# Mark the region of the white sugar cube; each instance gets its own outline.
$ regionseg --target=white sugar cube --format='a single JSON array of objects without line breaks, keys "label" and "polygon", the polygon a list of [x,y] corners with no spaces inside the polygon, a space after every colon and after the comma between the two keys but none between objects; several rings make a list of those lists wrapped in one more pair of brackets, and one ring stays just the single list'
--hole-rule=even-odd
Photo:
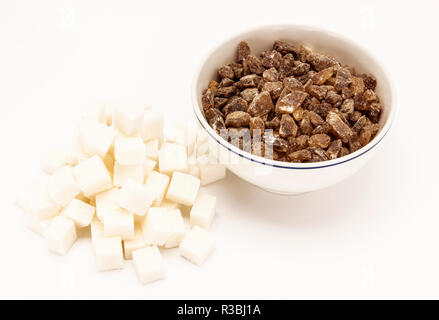
[{"label": "white sugar cube", "polygon": [[163,132],[164,120],[162,114],[154,110],[150,109],[145,111],[142,121],[141,130],[141,136],[145,142],[149,140],[158,139],[162,136]]},{"label": "white sugar cube", "polygon": [[155,206],[159,206],[163,199],[169,183],[169,176],[160,173],[156,171],[152,171],[146,180],[145,184],[145,188],[153,192],[155,196],[154,198],[153,205]]},{"label": "white sugar cube", "polygon": [[204,186],[220,180],[226,177],[226,168],[224,165],[220,164],[210,164],[208,165],[203,165],[199,166],[199,170],[201,185]]},{"label": "white sugar cube", "polygon": [[178,247],[185,235],[186,229],[181,213],[179,209],[167,209],[167,218],[169,226],[169,236],[164,246],[166,248],[171,248]]},{"label": "white sugar cube", "polygon": [[187,155],[191,155],[194,153],[196,141],[197,133],[196,129],[191,126],[188,126],[186,132]]},{"label": "white sugar cube", "polygon": [[24,217],[24,221],[26,226],[27,227],[32,231],[41,236],[45,237],[45,234],[51,223],[53,219],[54,218],[46,219],[42,220],[37,218],[33,215],[28,213],[26,213]]},{"label": "white sugar cube", "polygon": [[79,140],[84,151],[91,156],[96,155],[100,156],[102,158],[104,157],[110,148],[116,135],[116,133],[112,128],[102,124],[87,120],[83,120],[80,124],[79,133]]},{"label": "white sugar cube", "polygon": [[46,239],[50,250],[61,255],[65,255],[70,249],[77,238],[74,222],[62,216],[56,216],[52,221],[45,234]]},{"label": "white sugar cube", "polygon": [[61,206],[65,206],[80,193],[79,187],[73,175],[73,169],[69,166],[65,166],[55,171],[52,176],[49,177],[48,186],[48,191],[51,199],[57,203]]},{"label": "white sugar cube", "polygon": [[42,220],[48,219],[58,215],[59,211],[62,207],[52,200],[48,192],[48,181],[45,177],[45,179],[40,179],[34,180],[23,186],[19,193],[16,201],[19,206],[37,219]]},{"label": "white sugar cube", "polygon": [[142,225],[142,228],[145,241],[147,245],[153,245],[164,246],[168,248],[178,246],[184,236],[185,228],[184,222],[179,209],[170,209],[153,207],[150,208],[146,217]]},{"label": "white sugar cube", "polygon": [[99,221],[95,221],[92,221],[90,225],[91,240],[92,242],[93,248],[95,251],[95,244],[97,240],[105,237],[104,232],[104,225]]},{"label": "white sugar cube", "polygon": [[207,155],[209,152],[209,147],[208,143],[204,143],[200,145],[197,145],[196,154],[197,158],[202,157],[200,156]]},{"label": "white sugar cube", "polygon": [[202,166],[206,166],[209,165],[210,159],[210,158],[209,154],[205,154],[200,156],[196,159],[196,163],[195,163],[198,167]]},{"label": "white sugar cube", "polygon": [[113,182],[114,186],[120,187],[127,183],[130,179],[139,183],[143,183],[144,179],[144,164],[138,165],[123,165],[115,161],[114,171]]},{"label": "white sugar cube", "polygon": [[119,206],[117,202],[118,197],[119,193],[119,189],[117,188],[113,188],[97,194],[95,198],[96,212],[96,214],[99,220],[103,223],[104,221],[105,212],[112,212],[119,209]]},{"label": "white sugar cube", "polygon": [[164,141],[167,142],[179,145],[186,148],[186,134],[185,130],[176,126],[171,126],[173,127],[168,127],[164,129]]},{"label": "white sugar cube", "polygon": [[81,115],[81,119],[89,120],[93,120],[94,122],[101,123],[106,123],[105,104],[100,102],[95,102],[97,103],[91,103],[85,106]]},{"label": "white sugar cube", "polygon": [[84,150],[79,140],[79,134],[78,134],[73,137],[73,138],[70,145],[67,149],[67,163],[70,165],[74,166],[81,162],[85,160],[90,157],[89,156]]},{"label": "white sugar cube", "polygon": [[143,222],[142,227],[144,238],[147,245],[156,245],[163,246],[169,238],[169,228],[167,216],[168,209],[164,208],[151,207],[148,211],[146,217]]},{"label": "white sugar cube", "polygon": [[187,133],[188,128],[188,124],[186,122],[182,121],[178,121],[175,125],[175,129],[176,128],[184,133],[185,136]]},{"label": "white sugar cube", "polygon": [[191,262],[195,264],[200,266],[204,263],[208,256],[212,253],[215,248],[215,240],[211,234],[207,231],[196,226],[187,233],[180,245],[180,254]]},{"label": "white sugar cube", "polygon": [[69,156],[68,152],[65,148],[61,147],[55,147],[42,155],[40,163],[40,168],[45,172],[49,174],[54,173],[58,169],[68,164],[69,162]]},{"label": "white sugar cube", "polygon": [[164,267],[162,259],[160,252],[156,246],[139,249],[133,252],[133,259],[136,272],[140,282],[144,284],[159,280],[164,278]]},{"label": "white sugar cube", "polygon": [[163,141],[166,142],[170,143],[174,143],[176,142],[176,138],[180,130],[173,125],[171,126],[165,126],[163,130]]},{"label": "white sugar cube", "polygon": [[126,136],[131,136],[139,132],[140,127],[143,119],[144,110],[144,106],[140,104],[132,104],[130,105],[124,105],[118,106],[114,108],[112,122],[115,128],[116,128]]},{"label": "white sugar cube", "polygon": [[197,178],[199,178],[200,172],[200,171],[197,165],[193,164],[189,164],[188,167],[188,174],[189,174]]},{"label": "white sugar cube", "polygon": [[201,145],[207,142],[208,140],[208,135],[203,129],[199,129],[197,133],[196,142],[197,145]]},{"label": "white sugar cube", "polygon": [[186,137],[183,133],[182,135],[177,135],[177,136],[174,143],[177,145],[179,145],[186,149],[186,155],[187,153],[187,146]]},{"label": "white sugar cube", "polygon": [[189,206],[193,205],[197,195],[200,185],[200,180],[188,174],[183,173],[179,172],[174,172],[171,181],[168,191],[166,195],[166,199],[185,205]]},{"label": "white sugar cube", "polygon": [[153,171],[157,164],[157,162],[153,160],[146,158],[144,161],[144,182],[152,171]]},{"label": "white sugar cube", "polygon": [[30,204],[30,211],[33,215],[39,219],[48,219],[53,217],[59,214],[60,206],[51,200],[47,191],[48,190],[40,190],[35,193],[32,197]]},{"label": "white sugar cube", "polygon": [[177,209],[179,208],[179,204],[175,202],[167,200],[163,200],[160,205],[161,208],[173,209]]},{"label": "white sugar cube", "polygon": [[105,271],[119,269],[123,269],[123,254],[121,238],[119,237],[103,237],[95,240],[95,254],[97,267],[99,271]]},{"label": "white sugar cube", "polygon": [[143,237],[143,233],[141,228],[136,226],[135,231],[135,237],[133,240],[129,240],[123,241],[123,244],[125,259],[129,260],[132,259],[132,254],[135,250],[146,247],[146,243]]},{"label": "white sugar cube", "polygon": [[174,171],[183,171],[181,172],[187,171],[188,167],[187,160],[186,148],[179,145],[168,143],[164,143],[159,152],[159,171],[166,174],[170,174]]},{"label": "white sugar cube", "polygon": [[106,190],[112,188],[112,183],[110,175],[101,158],[94,156],[84,161],[83,161],[73,168],[74,175],[78,184],[80,188],[85,194],[88,197],[92,196],[98,193]]},{"label": "white sugar cube", "polygon": [[105,213],[104,218],[104,236],[109,237],[119,236],[123,240],[130,240],[134,239],[134,219],[133,214],[121,208],[122,209],[110,211]]},{"label": "white sugar cube", "polygon": [[158,159],[159,143],[159,139],[155,139],[147,142],[145,142],[146,155],[149,159],[156,160]]},{"label": "white sugar cube", "polygon": [[92,206],[84,202],[77,199],[73,199],[61,212],[61,215],[72,220],[76,226],[80,228],[85,227],[89,225],[93,219],[95,211],[95,207]]},{"label": "white sugar cube", "polygon": [[155,193],[152,192],[143,186],[144,185],[133,181],[134,180],[129,180],[121,189],[119,193],[118,200],[118,204],[123,208],[135,214],[140,216],[144,216],[151,205],[155,197]]},{"label": "white sugar cube", "polygon": [[42,189],[47,189],[48,179],[46,175],[42,176],[38,177],[39,178],[34,177],[28,181],[22,184],[17,192],[17,195],[15,203],[17,206],[29,213],[31,212],[30,206],[31,198],[35,191]]},{"label": "white sugar cube", "polygon": [[120,138],[115,140],[114,151],[114,155],[115,159],[119,164],[126,165],[138,165],[143,164],[144,160],[146,157],[146,151],[144,143],[142,139],[137,137],[130,138]]},{"label": "white sugar cube", "polygon": [[217,197],[202,193],[198,195],[198,196],[190,212],[190,223],[191,227],[198,226],[206,230],[209,229],[216,211],[216,198]]},{"label": "white sugar cube", "polygon": [[115,108],[113,104],[109,103],[106,103],[105,106],[105,123],[109,126],[111,126],[113,123],[113,117]]}]

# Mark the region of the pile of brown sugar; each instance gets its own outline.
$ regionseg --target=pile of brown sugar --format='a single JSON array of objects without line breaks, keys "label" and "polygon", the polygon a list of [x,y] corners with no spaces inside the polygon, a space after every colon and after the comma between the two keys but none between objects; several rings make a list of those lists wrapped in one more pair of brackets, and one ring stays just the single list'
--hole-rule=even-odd
[{"label": "pile of brown sugar", "polygon": [[[205,117],[211,127],[219,133],[226,130],[236,132],[249,131],[250,136],[257,132],[262,132],[261,143],[247,151],[280,161],[295,162],[315,162],[335,159],[356,151],[370,142],[380,129],[378,123],[382,109],[379,98],[375,92],[377,82],[374,76],[367,74],[358,74],[353,67],[343,65],[333,57],[318,53],[302,46],[297,46],[285,41],[275,41],[272,48],[263,52],[258,56],[252,54],[248,43],[243,41],[238,44],[236,61],[219,68],[218,79],[211,81],[203,93],[202,104]],[[269,146],[272,152],[264,152],[262,145]],[[238,146],[243,149],[241,142]],[[270,131],[270,135],[265,134]]]}]

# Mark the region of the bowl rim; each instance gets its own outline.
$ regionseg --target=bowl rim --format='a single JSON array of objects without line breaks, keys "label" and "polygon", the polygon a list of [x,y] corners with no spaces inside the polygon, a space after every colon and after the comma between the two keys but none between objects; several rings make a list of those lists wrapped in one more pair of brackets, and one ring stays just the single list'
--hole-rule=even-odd
[{"label": "bowl rim", "polygon": [[[207,51],[202,58],[196,69],[192,82],[192,104],[195,115],[200,125],[218,144],[242,158],[263,165],[282,169],[305,170],[326,168],[346,163],[364,155],[378,145],[386,135],[392,126],[396,112],[396,95],[394,83],[387,70],[371,52],[362,45],[339,33],[331,30],[309,25],[299,24],[270,24],[243,29],[231,36],[225,38]],[[206,60],[218,49],[228,42],[234,39],[256,31],[265,29],[267,28],[285,28],[306,29],[311,31],[330,34],[331,36],[339,38],[350,46],[355,47],[370,57],[377,66],[381,69],[389,84],[391,93],[390,110],[388,117],[380,131],[367,145],[354,152],[342,157],[336,159],[311,163],[298,163],[278,161],[254,155],[238,148],[225,140],[210,127],[202,113],[198,101],[197,82],[203,66]]]}]

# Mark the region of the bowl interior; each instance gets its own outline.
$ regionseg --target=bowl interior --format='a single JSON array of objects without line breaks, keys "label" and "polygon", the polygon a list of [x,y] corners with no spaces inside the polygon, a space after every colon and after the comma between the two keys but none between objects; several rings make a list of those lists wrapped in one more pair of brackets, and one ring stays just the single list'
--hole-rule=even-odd
[{"label": "bowl interior", "polygon": [[[362,73],[367,72],[373,74],[377,80],[377,87],[376,91],[380,98],[383,108],[380,123],[381,130],[369,145],[357,151],[358,152],[381,139],[385,127],[390,125],[389,119],[393,118],[394,106],[393,100],[394,98],[390,80],[382,66],[379,63],[370,53],[359,45],[343,36],[330,32],[312,27],[288,25],[281,26],[269,26],[257,28],[239,34],[225,41],[212,50],[201,65],[195,76],[193,90],[193,98],[199,111],[197,116],[202,115],[201,106],[201,98],[203,90],[207,87],[210,81],[218,78],[218,68],[235,60],[237,44],[241,41],[247,41],[251,48],[253,54],[258,55],[263,51],[272,48],[274,40],[286,40],[298,45],[302,44],[317,52],[329,55],[338,59],[341,63],[355,67],[358,73]],[[200,120],[206,127],[208,125],[203,116]],[[345,157],[348,157],[356,153],[354,153]],[[215,134],[214,130],[210,131]]]}]

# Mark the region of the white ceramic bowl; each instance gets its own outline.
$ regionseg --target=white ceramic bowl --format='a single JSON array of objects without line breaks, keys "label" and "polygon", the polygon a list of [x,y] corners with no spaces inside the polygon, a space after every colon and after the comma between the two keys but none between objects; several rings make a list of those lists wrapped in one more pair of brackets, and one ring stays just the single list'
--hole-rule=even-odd
[{"label": "white ceramic bowl", "polygon": [[[230,156],[234,161],[227,160],[227,168],[241,178],[267,191],[284,194],[296,194],[321,189],[335,184],[350,176],[362,167],[377,151],[377,147],[390,129],[396,110],[395,92],[389,76],[383,67],[372,54],[358,44],[343,36],[329,31],[313,27],[300,25],[275,25],[259,27],[240,33],[222,42],[212,50],[201,62],[200,66],[195,75],[192,88],[192,99],[195,114],[202,128],[208,133],[211,149]],[[243,40],[248,42],[254,54],[258,54],[267,49],[271,48],[274,40],[287,40],[297,44],[302,44],[321,53],[325,53],[338,59],[343,63],[355,67],[358,72],[369,72],[375,76],[378,82],[376,91],[380,97],[383,107],[380,123],[381,130],[369,144],[355,152],[343,157],[328,161],[313,163],[289,163],[271,160],[256,156],[241,150],[222,139],[209,125],[203,115],[201,101],[202,92],[207,86],[210,80],[216,79],[218,68],[233,61],[235,57],[237,44]]]}]

